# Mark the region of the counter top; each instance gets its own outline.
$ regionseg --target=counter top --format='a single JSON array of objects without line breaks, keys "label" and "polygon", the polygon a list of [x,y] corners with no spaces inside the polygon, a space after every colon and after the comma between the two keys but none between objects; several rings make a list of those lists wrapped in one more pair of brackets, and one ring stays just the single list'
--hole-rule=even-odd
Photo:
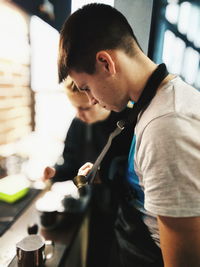
[{"label": "counter top", "polygon": [[[22,213],[18,218],[5,233],[1,236],[0,241],[0,267],[12,267],[16,266],[16,243],[20,241],[23,238],[28,235],[27,230],[27,226],[34,223],[38,224],[39,228],[38,234],[42,235],[46,240],[52,240],[55,245],[55,252],[53,258],[46,262],[45,266],[49,267],[53,267],[60,266],[61,260],[62,262],[64,256],[70,248],[75,239],[77,238],[80,226],[81,218],[74,223],[69,225],[63,226],[53,230],[47,230],[41,227],[39,215],[35,207],[35,203],[39,197],[40,197],[45,193],[42,190],[34,199],[31,203]],[[69,266],[65,264],[64,266]]]}]

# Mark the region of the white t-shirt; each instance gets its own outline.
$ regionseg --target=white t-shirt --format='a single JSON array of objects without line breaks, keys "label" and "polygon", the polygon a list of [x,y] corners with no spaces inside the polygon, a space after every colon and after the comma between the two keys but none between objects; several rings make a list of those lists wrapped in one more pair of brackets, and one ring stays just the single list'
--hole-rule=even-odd
[{"label": "white t-shirt", "polygon": [[185,83],[178,77],[176,77],[161,88],[157,93],[146,110],[139,117],[135,130],[136,138],[134,152],[134,168],[139,180],[139,184],[144,192],[144,211],[147,215],[145,221],[148,226],[150,231],[155,240],[158,238],[157,226],[152,223],[152,218],[158,215],[174,217],[181,217],[200,216],[200,93],[194,88]]}]

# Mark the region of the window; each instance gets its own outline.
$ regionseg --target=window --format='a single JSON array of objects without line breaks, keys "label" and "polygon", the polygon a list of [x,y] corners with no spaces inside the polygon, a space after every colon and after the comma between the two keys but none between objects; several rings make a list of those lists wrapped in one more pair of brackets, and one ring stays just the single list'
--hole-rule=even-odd
[{"label": "window", "polygon": [[151,39],[149,49],[149,56],[157,63],[164,62],[167,66],[169,72],[179,75],[188,83],[200,90],[200,18],[200,1],[196,0],[187,1],[175,0],[163,0],[161,1],[154,1],[154,6],[152,22]]}]

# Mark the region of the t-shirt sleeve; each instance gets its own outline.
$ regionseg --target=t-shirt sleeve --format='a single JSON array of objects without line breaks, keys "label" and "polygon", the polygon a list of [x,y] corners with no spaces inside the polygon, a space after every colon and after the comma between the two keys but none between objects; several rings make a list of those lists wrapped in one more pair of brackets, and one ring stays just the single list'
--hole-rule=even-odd
[{"label": "t-shirt sleeve", "polygon": [[180,217],[200,216],[200,121],[194,118],[190,118],[175,114],[168,115],[158,118],[150,122],[143,131],[141,139],[137,149],[137,153],[135,158],[138,171],[144,185],[145,199],[145,209],[157,215],[165,216]]}]

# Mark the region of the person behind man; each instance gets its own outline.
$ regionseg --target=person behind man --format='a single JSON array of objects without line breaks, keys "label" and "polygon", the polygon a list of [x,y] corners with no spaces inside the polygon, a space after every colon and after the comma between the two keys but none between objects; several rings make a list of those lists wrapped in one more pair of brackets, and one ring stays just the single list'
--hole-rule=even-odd
[{"label": "person behind man", "polygon": [[[138,116],[135,132],[129,155],[129,165],[126,177],[136,195],[129,204],[139,212],[144,223],[148,228],[148,233],[153,242],[149,241],[147,236],[136,232],[134,237],[130,234],[134,227],[135,211],[132,207],[132,214],[122,217],[132,219],[132,226],[128,227],[124,221],[118,225],[122,234],[119,241],[124,266],[138,266],[195,267],[200,266],[200,179],[200,95],[198,91],[174,75],[168,74],[157,87],[154,97],[146,108]],[[59,78],[61,83],[69,74],[79,89],[85,92],[93,105],[97,104],[109,110],[120,111],[124,108],[129,100],[138,102],[149,80],[159,67],[142,52],[131,27],[124,16],[117,9],[101,4],[89,4],[78,10],[69,17],[64,24],[60,36],[59,59]],[[156,254],[160,251],[153,248],[153,244],[161,250],[164,263],[158,263]],[[140,239],[139,243],[134,243],[136,239]]]},{"label": "person behind man", "polygon": [[[73,120],[67,133],[64,146],[63,156],[63,164],[54,166],[56,168],[46,167],[42,179],[47,180],[52,178],[52,182],[63,181],[71,179],[76,175],[78,169],[86,162],[94,162],[101,151],[107,140],[109,135],[114,129],[116,126],[116,122],[129,114],[131,108],[125,108],[125,110],[120,113],[111,112],[102,107],[98,104],[94,106],[90,104],[86,94],[84,92],[80,92],[70,77],[68,77],[63,83],[64,88],[68,98],[77,111],[76,116]],[[119,145],[121,155],[125,155],[128,154],[128,148],[131,141],[132,134],[130,130],[122,137],[121,145]],[[87,167],[91,166],[89,163]]]}]

